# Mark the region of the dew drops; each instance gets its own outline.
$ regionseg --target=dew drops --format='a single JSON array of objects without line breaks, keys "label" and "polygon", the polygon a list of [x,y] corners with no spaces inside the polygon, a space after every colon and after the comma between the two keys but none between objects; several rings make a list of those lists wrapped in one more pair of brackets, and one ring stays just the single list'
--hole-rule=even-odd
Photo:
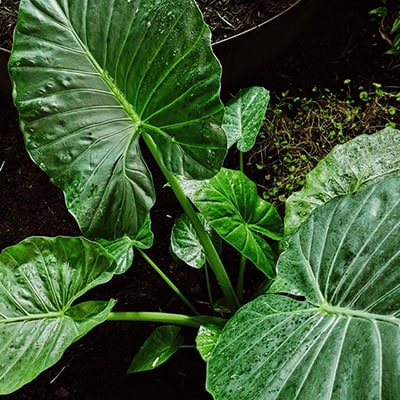
[{"label": "dew drops", "polygon": [[71,85],[71,79],[69,78],[64,78],[63,80],[62,78],[61,85],[65,88],[69,88]]}]

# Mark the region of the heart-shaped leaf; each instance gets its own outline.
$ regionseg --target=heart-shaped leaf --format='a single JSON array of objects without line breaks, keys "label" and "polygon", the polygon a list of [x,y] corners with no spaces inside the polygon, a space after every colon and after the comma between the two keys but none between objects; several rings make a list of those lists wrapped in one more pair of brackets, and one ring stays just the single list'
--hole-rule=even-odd
[{"label": "heart-shaped leaf", "polygon": [[400,260],[400,178],[387,178],[352,194],[337,197],[316,209],[310,217],[288,241],[287,248],[279,257],[277,269],[307,300],[299,301],[283,295],[265,295],[244,306],[226,325],[211,356],[208,367],[208,388],[216,400],[323,399],[329,400],[356,399],[400,399]]},{"label": "heart-shaped leaf", "polygon": [[306,177],[306,183],[302,190],[291,195],[285,203],[285,234],[291,234],[306,220],[315,208],[336,196],[352,192],[372,183],[384,177],[389,176],[400,175],[400,131],[392,128],[386,128],[372,135],[360,135],[344,144],[338,145],[322,160],[318,164]]},{"label": "heart-shaped leaf", "polygon": [[68,209],[76,218],[83,233],[89,237],[111,240],[126,235],[133,239],[146,221],[155,198],[151,175],[143,159],[139,143],[140,135],[150,135],[157,146],[163,163],[173,173],[198,179],[209,178],[219,170],[226,153],[226,138],[222,129],[223,107],[219,99],[221,68],[211,49],[211,35],[195,2],[184,0],[171,1],[167,0],[126,1],[90,0],[82,2],[71,0],[21,0],[9,66],[13,84],[13,93],[28,151],[33,159],[64,192]]},{"label": "heart-shaped leaf", "polygon": [[[175,223],[171,235],[171,250],[177,257],[188,265],[194,268],[202,268],[206,261],[206,256],[197,234],[192,224],[186,214],[182,214]],[[198,214],[199,219],[203,224],[205,230],[210,236],[213,242],[218,249],[220,246],[220,239],[208,224],[202,215]]]},{"label": "heart-shaped leaf", "polygon": [[262,124],[270,98],[269,91],[262,87],[252,87],[240,90],[236,96],[229,102],[226,107],[222,126],[226,133],[228,142],[228,149],[236,142],[240,152],[246,152],[252,149]]},{"label": "heart-shaped leaf", "polygon": [[109,254],[113,257],[117,264],[117,268],[115,270],[115,274],[122,274],[127,271],[132,264],[134,256],[132,245],[133,241],[126,236],[121,238],[110,242],[106,240],[102,239],[98,241]]},{"label": "heart-shaped leaf", "polygon": [[106,320],[115,302],[111,301],[91,301],[72,306],[75,300],[92,288],[110,280],[118,265],[104,248],[98,244],[81,238],[60,237],[54,238],[32,237],[14,246],[4,249],[0,256],[0,394],[10,393],[32,380],[41,372],[59,360],[66,348],[97,325]]},{"label": "heart-shaped leaf", "polygon": [[258,196],[256,184],[249,179],[241,172],[222,168],[220,172],[211,179],[199,182],[182,182],[185,191],[195,204],[210,225],[221,237],[235,248],[271,279],[274,275],[275,256],[265,237],[280,241],[283,229],[281,217],[272,204],[262,199]]}]

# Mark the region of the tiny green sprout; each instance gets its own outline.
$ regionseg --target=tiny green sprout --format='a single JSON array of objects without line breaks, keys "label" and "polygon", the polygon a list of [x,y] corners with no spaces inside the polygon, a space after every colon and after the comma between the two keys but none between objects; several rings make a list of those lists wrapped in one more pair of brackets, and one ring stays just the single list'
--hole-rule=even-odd
[{"label": "tiny green sprout", "polygon": [[293,155],[289,153],[285,153],[287,154],[283,157],[283,161],[287,163],[289,163],[293,161]]},{"label": "tiny green sprout", "polygon": [[363,101],[369,101],[370,99],[370,95],[365,91],[361,91],[359,94],[359,98]]},{"label": "tiny green sprout", "polygon": [[393,116],[396,114],[397,110],[395,107],[390,107],[388,111],[389,114]]},{"label": "tiny green sprout", "polygon": [[391,121],[390,121],[386,123],[385,126],[387,128],[391,128],[395,129],[396,127],[396,123]]},{"label": "tiny green sprout", "polygon": [[383,89],[382,88],[382,84],[376,82],[372,82],[372,84],[375,88],[375,93],[379,96],[383,96],[385,93]]},{"label": "tiny green sprout", "polygon": [[280,194],[282,195],[279,195],[278,200],[283,203],[286,201],[286,196],[284,194]]},{"label": "tiny green sprout", "polygon": [[[388,8],[383,6],[370,10],[369,13],[371,15],[376,15],[380,17],[384,17],[388,15]],[[385,2],[382,3],[385,4]]]},{"label": "tiny green sprout", "polygon": [[300,157],[301,161],[306,162],[308,162],[308,158],[305,154],[301,154]]}]

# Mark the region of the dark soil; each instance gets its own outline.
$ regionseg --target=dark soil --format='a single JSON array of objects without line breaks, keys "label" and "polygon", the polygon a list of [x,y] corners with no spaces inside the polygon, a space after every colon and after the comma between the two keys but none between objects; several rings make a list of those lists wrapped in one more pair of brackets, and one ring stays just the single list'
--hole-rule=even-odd
[{"label": "dark soil", "polygon": [[298,0],[197,0],[206,22],[209,25],[213,35],[213,41],[216,42],[240,33],[248,29],[255,27],[282,12]]},{"label": "dark soil", "polygon": [[[256,26],[282,12],[298,0],[197,0],[198,4],[202,11],[205,19],[213,34],[213,41],[215,42],[234,35]],[[17,8],[20,0],[0,0],[0,46],[6,49],[10,49],[12,44],[11,36],[17,15]]]},{"label": "dark soil", "polygon": [[[71,347],[57,364],[40,375],[37,379],[15,393],[2,398],[9,400],[107,400],[112,399],[121,400],[138,398],[155,399],[211,399],[204,389],[205,366],[194,349],[182,349],[166,364],[152,372],[125,375],[132,357],[156,325],[151,324],[110,322],[99,326]],[[384,54],[389,45],[379,35],[379,20],[367,14],[369,10],[380,5],[378,0],[337,0],[333,2],[321,1],[321,5],[308,27],[291,49],[258,77],[258,81],[270,90],[273,98],[288,90],[294,96],[311,96],[314,85],[334,91],[342,88],[344,79],[350,78],[354,86],[372,87],[372,82],[379,82],[387,86],[399,87],[400,60]],[[0,221],[0,250],[31,235],[80,235],[73,217],[66,211],[62,193],[49,183],[47,176],[32,163],[24,149],[22,137],[18,129],[17,115],[9,95],[0,106]],[[189,313],[175,296],[157,275],[137,256],[131,269],[123,276],[116,277],[109,283],[91,292],[89,298],[107,299],[111,297],[118,300],[117,310],[141,310]],[[181,288],[192,299],[207,313],[207,305],[201,304],[204,285],[202,273],[176,264],[168,255],[168,237],[175,218],[180,213],[167,187],[163,188],[163,180],[156,174],[158,201],[153,211],[155,238],[155,246],[148,253]],[[15,1],[0,0],[0,18],[13,16],[12,6]],[[0,47],[8,47],[5,37],[10,39],[11,27],[1,21]],[[261,185],[265,185],[264,175],[250,168],[249,173]],[[182,330],[188,344],[193,341],[194,331],[187,329]],[[255,274],[247,288],[250,293],[261,278]],[[228,164],[235,165],[237,156],[234,152],[227,160]]]}]

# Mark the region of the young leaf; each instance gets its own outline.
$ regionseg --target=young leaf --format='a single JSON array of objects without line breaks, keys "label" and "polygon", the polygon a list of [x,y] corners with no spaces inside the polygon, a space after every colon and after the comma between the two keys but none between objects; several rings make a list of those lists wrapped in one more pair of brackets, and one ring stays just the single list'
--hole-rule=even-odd
[{"label": "young leaf", "polygon": [[246,152],[253,148],[257,136],[263,121],[270,98],[269,91],[262,87],[251,87],[249,88],[240,90],[236,96],[229,102],[226,107],[222,126],[227,136],[228,144],[228,149],[237,141],[237,148],[242,152]]},{"label": "young leaf", "polygon": [[285,234],[291,234],[306,220],[314,209],[335,196],[350,193],[387,176],[392,176],[400,174],[400,131],[392,128],[386,128],[372,135],[360,135],[344,144],[338,145],[322,160],[318,164],[306,177],[306,183],[302,190],[291,195],[285,203]]},{"label": "young leaf", "polygon": [[195,183],[189,181],[186,187],[183,181],[184,190],[193,201],[212,228],[226,241],[240,252],[271,279],[275,274],[274,269],[275,259],[272,249],[263,236],[280,241],[283,229],[281,218],[279,214],[272,204],[262,199],[258,196],[256,184],[249,179],[242,172],[222,168],[217,175],[209,180]]},{"label": "young leaf", "polygon": [[[172,230],[171,239],[171,249],[174,254],[188,265],[194,268],[202,268],[206,261],[206,256],[196,232],[186,214],[182,214],[177,220]],[[219,248],[220,243],[217,243],[219,238],[207,223],[202,215],[198,213],[198,215],[204,226],[206,231]]]},{"label": "young leaf", "polygon": [[32,158],[65,193],[67,207],[77,220],[82,231],[88,237],[112,240],[127,235],[133,238],[145,223],[154,202],[154,190],[151,175],[143,159],[139,143],[140,135],[150,135],[157,146],[163,163],[173,173],[197,179],[209,178],[219,170],[226,153],[226,138],[222,129],[223,107],[219,99],[221,67],[211,50],[211,35],[195,2],[184,0],[111,1],[107,0],[89,0],[82,2],[70,0],[21,0],[9,66],[13,84],[13,93],[28,151]]},{"label": "young leaf", "polygon": [[117,266],[113,259],[100,245],[81,238],[58,237],[54,238],[32,237],[2,251],[0,260],[0,393],[5,394],[13,392],[36,377],[41,372],[58,361],[66,349],[70,345],[97,325],[106,320],[115,302],[91,301],[72,306],[75,300],[92,288],[110,280]]},{"label": "young leaf", "polygon": [[221,329],[214,325],[209,325],[205,326],[201,326],[196,337],[196,346],[203,360],[207,362],[210,358],[213,350],[215,346],[221,331]]},{"label": "young leaf", "polygon": [[103,247],[114,259],[117,264],[117,267],[114,274],[122,274],[127,271],[132,264],[134,255],[132,247],[132,240],[125,236],[121,238],[113,241],[112,242],[102,239],[98,241]]},{"label": "young leaf", "polygon": [[142,346],[139,351],[134,357],[127,373],[132,373],[153,370],[168,360],[180,347],[183,343],[183,337],[179,334],[181,329],[179,327],[172,325],[167,325],[156,328]]},{"label": "young leaf", "polygon": [[308,399],[400,399],[400,366],[399,359],[400,337],[400,251],[400,178],[386,178],[355,193],[337,197],[315,210],[310,217],[288,241],[288,246],[278,260],[277,271],[305,296],[306,301],[297,301],[286,296],[270,294],[258,298],[240,309],[223,330],[209,362],[207,387],[216,399],[231,400]]}]

